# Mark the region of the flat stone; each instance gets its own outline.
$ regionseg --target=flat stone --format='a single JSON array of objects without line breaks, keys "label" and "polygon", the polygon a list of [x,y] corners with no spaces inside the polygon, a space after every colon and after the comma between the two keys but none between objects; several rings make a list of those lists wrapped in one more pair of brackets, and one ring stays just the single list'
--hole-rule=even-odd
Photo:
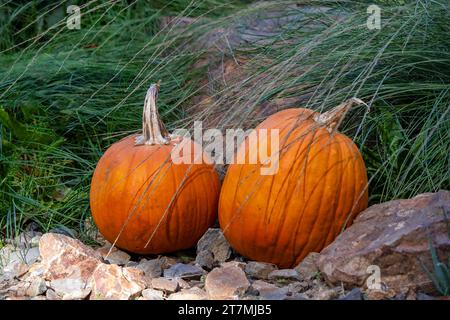
[{"label": "flat stone", "polygon": [[205,274],[205,271],[201,268],[197,266],[188,264],[178,263],[163,271],[165,272],[164,273],[164,277],[169,278],[174,278],[193,279],[197,279],[201,277],[201,276]]},{"label": "flat stone", "polygon": [[108,265],[104,264],[100,264],[93,273],[91,283],[92,292],[90,296],[90,300],[126,300],[133,299],[139,296],[146,287],[146,282],[143,271],[135,268],[120,267],[120,266],[112,264]]},{"label": "flat stone", "polygon": [[225,267],[230,266],[237,267],[244,271],[246,267],[246,263],[241,261],[228,261],[226,262],[220,263],[221,268],[222,267]]},{"label": "flat stone", "polygon": [[303,292],[310,288],[310,283],[309,283],[305,281],[295,281],[297,282],[292,282],[288,284],[289,293],[290,292],[293,294]]},{"label": "flat stone", "polygon": [[162,291],[151,289],[144,289],[141,294],[145,301],[146,300],[164,300],[164,294]]},{"label": "flat stone", "polygon": [[65,300],[80,300],[84,299],[91,293],[91,289],[88,284],[84,281],[80,279],[66,278],[60,278],[62,279],[57,279],[50,281],[49,287],[53,290],[52,294],[57,295],[58,299]]},{"label": "flat stone", "polygon": [[162,267],[164,262],[160,259],[154,259],[150,260],[142,259],[136,267],[136,268],[140,269],[144,271],[145,275],[151,278],[156,278],[161,276],[162,274]]},{"label": "flat stone", "polygon": [[268,279],[269,275],[272,271],[277,270],[277,266],[273,264],[269,263],[261,262],[251,261],[246,264],[245,271],[247,275],[253,278],[258,279]]},{"label": "flat stone", "polygon": [[269,280],[282,281],[297,281],[301,280],[300,276],[296,270],[292,269],[282,269],[278,270],[275,270],[271,272],[267,275]]},{"label": "flat stone", "polygon": [[250,285],[243,270],[238,267],[232,266],[227,266],[213,269],[207,276],[205,282],[205,290],[208,295],[209,299],[218,300],[235,300],[242,296]]},{"label": "flat stone", "polygon": [[436,300],[436,298],[432,296],[422,293],[417,293],[416,298],[418,300]]},{"label": "flat stone", "polygon": [[157,290],[161,290],[167,293],[171,293],[176,292],[179,288],[179,284],[177,280],[175,279],[169,279],[161,277],[160,278],[156,278],[152,279],[151,284],[153,288]]},{"label": "flat stone", "polygon": [[266,282],[261,280],[257,280],[252,283],[252,287],[256,290],[261,298],[269,300],[284,300],[287,296],[289,294],[289,290],[288,287],[283,287],[281,288],[271,283]]},{"label": "flat stone", "polygon": [[368,300],[386,300],[391,299],[395,297],[396,293],[394,290],[379,289],[370,289],[366,290],[366,296]]},{"label": "flat stone", "polygon": [[340,300],[363,300],[363,294],[360,288],[353,288],[353,289],[344,295]]},{"label": "flat stone", "polygon": [[199,288],[195,287],[188,289],[184,289],[179,292],[174,293],[169,296],[167,300],[207,300],[207,295],[205,291]]},{"label": "flat stone", "polygon": [[122,251],[115,247],[111,249],[111,244],[107,242],[104,246],[97,249],[96,250],[102,257],[105,261],[107,261],[112,264],[122,265],[121,266],[125,265],[129,262],[131,258],[129,254],[123,251]]}]

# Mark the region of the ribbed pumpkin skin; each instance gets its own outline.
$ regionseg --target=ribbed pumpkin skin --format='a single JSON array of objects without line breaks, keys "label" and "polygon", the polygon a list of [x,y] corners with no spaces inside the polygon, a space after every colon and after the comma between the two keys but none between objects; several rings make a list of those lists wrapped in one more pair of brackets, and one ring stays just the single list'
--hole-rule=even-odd
[{"label": "ribbed pumpkin skin", "polygon": [[[173,145],[147,145],[135,146],[134,142],[135,136],[130,136],[114,144],[107,150],[98,163],[92,179],[90,198],[90,204],[94,222],[106,240],[113,244],[125,223],[125,227],[116,244],[119,248],[141,254],[156,254],[176,251],[194,246],[199,239],[214,222],[217,216],[217,205],[220,188],[220,182],[213,166],[206,164],[173,164],[169,158]],[[155,230],[154,236],[146,248],[145,246]],[[170,205],[173,195],[176,200]],[[163,218],[167,208],[167,215]]]},{"label": "ribbed pumpkin skin", "polygon": [[[280,132],[280,159],[278,172],[274,175],[260,175],[260,164],[233,164],[229,166],[222,188],[219,204],[219,222],[225,236],[235,250],[249,259],[273,263],[283,268],[292,267],[299,263],[309,252],[319,252],[339,234],[344,226],[349,226],[356,215],[368,206],[367,178],[366,171],[361,154],[352,140],[338,132],[331,133],[323,126],[319,126],[311,117],[316,113],[307,109],[287,109],[273,115],[257,126],[256,130],[264,128],[278,128]],[[248,154],[248,145],[247,140],[238,148],[238,153]]]}]

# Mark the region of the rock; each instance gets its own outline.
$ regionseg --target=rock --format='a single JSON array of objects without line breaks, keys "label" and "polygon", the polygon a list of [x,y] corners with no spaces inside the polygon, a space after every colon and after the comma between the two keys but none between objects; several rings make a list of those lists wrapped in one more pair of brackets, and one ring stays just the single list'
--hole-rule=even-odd
[{"label": "rock", "polygon": [[301,279],[297,271],[293,269],[281,269],[279,270],[275,270],[269,273],[268,275],[268,279],[271,280],[282,282],[286,282],[295,281],[301,280]]},{"label": "rock", "polygon": [[49,287],[53,290],[52,295],[56,296],[62,300],[78,300],[85,299],[91,292],[91,288],[87,282],[80,279],[66,278],[60,278],[62,279],[57,279],[50,281]]},{"label": "rock", "polygon": [[176,292],[179,288],[179,284],[177,280],[175,279],[169,279],[161,277],[160,278],[156,278],[152,279],[151,284],[153,288],[157,290],[161,290],[167,293],[171,293]]},{"label": "rock", "polygon": [[101,256],[96,251],[77,240],[60,234],[48,233],[42,236],[39,243],[39,247],[42,259],[42,265],[44,269],[44,279],[51,281],[61,279],[70,279],[81,280],[86,284],[94,271],[101,262]]},{"label": "rock", "polygon": [[140,295],[142,291],[146,288],[146,283],[143,271],[135,268],[120,267],[120,266],[112,264],[109,265],[105,264],[99,264],[92,275],[92,279],[90,283],[92,290],[90,298],[92,300],[102,299],[109,300],[127,300],[132,299]]},{"label": "rock", "polygon": [[168,298],[168,300],[206,300],[207,298],[207,293],[203,290],[199,288],[195,287],[188,289],[184,289],[179,292],[171,294]]},{"label": "rock", "polygon": [[42,235],[42,233],[34,230],[27,230],[21,233],[12,240],[6,242],[12,244],[15,248],[22,249],[36,247],[40,238]]},{"label": "rock", "polygon": [[310,252],[294,269],[297,271],[301,278],[307,280],[313,278],[319,271],[318,266],[317,268],[316,262],[319,256],[319,253],[315,252]]},{"label": "rock", "polygon": [[390,299],[395,297],[396,293],[394,290],[387,290],[379,289],[381,290],[375,289],[370,289],[366,291],[366,296],[368,300],[385,300]]},{"label": "rock", "polygon": [[57,295],[55,291],[51,289],[49,289],[46,291],[46,295],[45,295],[47,300],[61,300],[61,297]]},{"label": "rock", "polygon": [[218,300],[235,300],[242,296],[250,285],[243,270],[238,267],[230,266],[225,267],[221,267],[213,269],[206,277],[205,284],[205,289],[209,299]]},{"label": "rock", "polygon": [[243,270],[244,271],[246,267],[246,263],[241,261],[227,261],[229,262],[224,262],[220,264],[221,267],[225,267],[230,266],[237,267]]},{"label": "rock", "polygon": [[201,277],[201,276],[205,274],[205,271],[201,268],[197,266],[188,264],[178,263],[163,271],[165,272],[164,273],[164,277],[169,278],[195,279],[197,279]]},{"label": "rock", "polygon": [[188,282],[183,279],[179,278],[175,278],[175,279],[178,283],[180,289],[187,289],[191,288],[191,286]]},{"label": "rock", "polygon": [[62,225],[59,226],[51,229],[50,228],[49,233],[50,233],[63,235],[77,240],[78,234],[75,230]]},{"label": "rock", "polygon": [[[96,251],[101,255],[104,260],[110,262],[108,263],[120,265],[122,266],[127,264],[130,260],[130,255],[120,250],[115,247],[111,249],[111,244],[107,243],[102,247],[98,248]],[[109,254],[110,249],[111,251]]]},{"label": "rock", "polygon": [[273,271],[277,269],[276,265],[270,263],[251,261],[247,263],[245,270],[246,274],[251,277],[257,279],[268,279],[268,275]]},{"label": "rock", "polygon": [[353,288],[353,289],[344,295],[340,300],[363,300],[363,294],[360,288]]},{"label": "rock", "polygon": [[[206,232],[198,242],[197,245],[197,254],[206,255],[200,252],[206,251],[211,253],[214,260],[214,264],[218,264],[224,262],[230,258],[232,251],[230,246],[228,242],[225,238],[221,230],[217,228],[209,228]],[[200,263],[202,261],[196,261],[199,265],[203,267]]]},{"label": "rock", "polygon": [[0,254],[0,265],[4,265],[3,272],[7,273],[11,273],[18,277],[19,277],[26,273],[31,265],[39,260],[40,253],[39,252],[39,248],[35,247],[31,248],[15,248],[9,245],[1,249]]},{"label": "rock", "polygon": [[161,291],[156,290],[152,289],[146,289],[142,291],[142,296],[144,299],[145,300],[164,300],[164,293]]},{"label": "rock", "polygon": [[280,288],[273,284],[260,280],[257,280],[252,283],[252,288],[256,290],[261,298],[269,300],[283,300],[288,296],[289,292],[289,291],[288,287],[284,287]]},{"label": "rock", "polygon": [[[371,281],[376,281],[376,270],[380,270],[378,287],[383,285],[389,294],[391,288],[396,294],[408,289],[427,293],[434,291],[431,280],[425,271],[422,264],[426,265],[428,269],[432,271],[429,243],[429,237],[436,248],[442,262],[446,260],[446,254],[450,249],[450,239],[447,234],[447,227],[444,218],[450,219],[450,194],[447,190],[438,192],[422,194],[411,199],[401,200],[396,200],[372,206],[361,213],[355,220],[352,226],[347,229],[331,244],[322,251],[317,261],[317,265],[327,281],[334,284],[344,283],[345,285],[363,287],[371,274]],[[373,292],[372,296],[380,296],[384,294]]]},{"label": "rock", "polygon": [[310,288],[310,284],[308,282],[304,281],[296,281],[298,282],[293,282],[288,285],[289,292],[293,294],[303,292]]},{"label": "rock", "polygon": [[173,257],[163,256],[161,256],[158,258],[161,262],[161,267],[163,270],[171,267],[171,266],[176,264],[179,263],[178,259],[177,259]]},{"label": "rock", "polygon": [[319,282],[313,286],[308,290],[304,292],[305,296],[313,300],[330,300],[338,298],[340,294],[341,288],[338,287],[330,288],[322,283]]},{"label": "rock", "polygon": [[195,262],[196,264],[209,270],[210,270],[214,267],[215,263],[215,261],[213,255],[210,251],[204,250],[206,251],[202,251],[198,252],[196,257]]},{"label": "rock", "polygon": [[14,262],[10,262],[3,270],[3,272],[8,273],[14,274],[15,277],[20,277],[29,271],[29,266],[26,264],[19,261],[12,261]]},{"label": "rock", "polygon": [[16,285],[18,282],[17,278],[13,275],[15,274],[8,273],[4,273],[0,275],[0,293],[6,290],[10,287]]},{"label": "rock", "polygon": [[26,293],[30,285],[30,283],[25,281],[20,281],[22,282],[18,282],[14,285],[4,290],[4,294],[5,292],[8,297],[26,297]]},{"label": "rock", "polygon": [[124,265],[127,267],[138,267],[139,263],[135,261],[130,261]]},{"label": "rock", "polygon": [[46,292],[47,288],[46,284],[44,280],[40,278],[35,278],[30,284],[25,293],[25,295],[31,297],[35,297],[43,294]]},{"label": "rock", "polygon": [[153,278],[160,277],[162,274],[162,268],[164,261],[160,259],[154,259],[150,260],[142,259],[136,267],[137,268],[143,270],[143,271],[147,277]]},{"label": "rock", "polygon": [[417,293],[416,298],[418,300],[436,300],[436,298],[432,296],[422,293]]}]

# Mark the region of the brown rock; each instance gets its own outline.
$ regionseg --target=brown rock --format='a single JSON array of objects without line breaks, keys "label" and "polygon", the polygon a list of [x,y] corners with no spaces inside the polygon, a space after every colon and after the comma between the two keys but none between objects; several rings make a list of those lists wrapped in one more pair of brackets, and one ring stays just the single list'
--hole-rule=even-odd
[{"label": "brown rock", "polygon": [[260,279],[268,279],[268,275],[273,271],[277,269],[277,266],[273,264],[263,262],[249,261],[246,266],[245,271],[247,275],[253,278]]},{"label": "brown rock", "polygon": [[39,248],[42,259],[42,265],[45,269],[44,276],[46,280],[69,279],[79,279],[84,282],[86,282],[100,263],[101,256],[96,251],[77,240],[61,234],[47,233],[42,236],[39,243]]},{"label": "brown rock", "polygon": [[188,264],[178,263],[163,271],[165,272],[164,273],[164,277],[169,278],[173,278],[194,279],[199,278],[206,273],[205,272],[202,268],[201,268],[197,266]]},{"label": "brown rock", "polygon": [[379,289],[381,290],[376,289],[372,290],[370,289],[365,292],[368,300],[385,300],[393,298],[396,294],[394,290],[387,290]]},{"label": "brown rock", "polygon": [[31,297],[35,297],[41,295],[45,293],[47,289],[46,284],[44,280],[39,278],[37,278],[30,282],[30,284],[25,293],[25,295]]},{"label": "brown rock", "polygon": [[288,285],[289,292],[294,293],[298,293],[303,292],[310,288],[310,283],[309,283],[306,281],[296,281],[298,282],[293,282]]},{"label": "brown rock", "polygon": [[231,254],[231,248],[228,242],[225,238],[221,230],[217,228],[209,228],[206,232],[198,242],[197,247],[197,254],[203,251],[207,251],[211,253],[214,259],[215,263],[220,263],[224,262],[230,258]]},{"label": "brown rock", "polygon": [[105,261],[107,261],[112,264],[116,264],[122,266],[127,264],[130,260],[130,255],[120,250],[115,247],[111,249],[111,244],[107,242],[104,246],[97,249],[96,250],[102,257]]},{"label": "brown rock", "polygon": [[450,204],[450,194],[447,190],[436,193],[421,194],[411,199],[401,200],[396,200],[372,206],[361,213],[350,227],[346,230],[331,244],[322,251],[317,261],[318,267],[328,282],[335,284],[343,283],[349,286],[366,286],[366,280],[372,273],[371,283],[376,280],[376,269],[380,271],[380,282],[377,286],[399,293],[409,290],[433,291],[432,282],[423,268],[422,262],[432,271],[429,243],[429,236],[440,255],[441,261],[445,261],[446,255],[450,249],[450,239],[447,234],[447,227],[445,221],[445,215],[449,220]]},{"label": "brown rock", "polygon": [[161,277],[160,278],[156,278],[152,279],[151,284],[154,289],[163,291],[167,293],[171,293],[176,292],[179,288],[179,284],[177,280],[175,279],[169,279]]},{"label": "brown rock", "polygon": [[262,299],[273,300],[284,300],[287,296],[289,294],[289,290],[288,287],[281,287],[281,288],[273,284],[261,280],[257,280],[252,283],[252,288],[256,290],[259,294],[259,295]]},{"label": "brown rock", "polygon": [[316,300],[329,300],[333,299],[338,298],[342,290],[342,288],[338,287],[333,287],[331,288],[328,286],[322,281],[318,280],[314,280],[311,284],[310,288],[306,291],[302,293],[302,294],[309,299]]},{"label": "brown rock", "polygon": [[213,269],[207,276],[205,282],[205,289],[210,299],[217,300],[225,299],[226,300],[235,300],[242,296],[250,285],[247,279],[245,274],[239,267],[231,266],[227,266]]},{"label": "brown rock", "polygon": [[92,300],[100,299],[115,300],[125,300],[132,299],[140,295],[141,292],[145,289],[146,285],[143,271],[135,268],[125,268],[115,265],[100,264],[96,269],[92,275],[91,285],[92,291],[90,298]]},{"label": "brown rock", "polygon": [[269,273],[268,278],[270,280],[278,281],[283,282],[297,281],[301,279],[297,271],[293,269],[281,269],[279,270],[275,270]]},{"label": "brown rock", "polygon": [[247,269],[246,268],[246,264],[245,262],[237,261],[228,261],[220,264],[221,267],[225,267],[230,266],[237,267],[243,270]]},{"label": "brown rock", "polygon": [[81,300],[86,298],[91,292],[91,288],[87,282],[80,279],[68,278],[60,278],[62,279],[57,279],[50,281],[49,287],[53,290],[52,294],[56,295],[59,299],[64,300]]},{"label": "brown rock", "polygon": [[47,300],[61,300],[61,297],[58,295],[56,293],[53,289],[49,289],[46,291],[46,295],[45,295]]},{"label": "brown rock", "polygon": [[299,274],[301,278],[306,280],[310,279],[316,275],[319,271],[319,270],[316,264],[317,260],[319,256],[319,253],[315,252],[311,252],[294,268]]},{"label": "brown rock", "polygon": [[136,267],[137,268],[143,270],[146,276],[153,278],[160,277],[162,274],[162,268],[164,261],[161,259],[157,258],[157,259],[148,260],[144,259],[142,259]]},{"label": "brown rock", "polygon": [[179,262],[177,258],[165,256],[161,256],[157,258],[160,259],[161,263],[161,266],[163,270],[167,269],[176,264]]},{"label": "brown rock", "polygon": [[196,264],[200,266],[210,270],[211,269],[214,267],[215,263],[213,255],[210,251],[205,250],[197,253],[195,261]]},{"label": "brown rock", "polygon": [[161,291],[156,290],[152,289],[146,289],[142,291],[142,300],[164,300],[164,293]]},{"label": "brown rock", "polygon": [[168,298],[168,300],[205,300],[207,299],[207,295],[205,291],[199,288],[195,287],[188,289],[184,289],[179,292],[171,294]]}]

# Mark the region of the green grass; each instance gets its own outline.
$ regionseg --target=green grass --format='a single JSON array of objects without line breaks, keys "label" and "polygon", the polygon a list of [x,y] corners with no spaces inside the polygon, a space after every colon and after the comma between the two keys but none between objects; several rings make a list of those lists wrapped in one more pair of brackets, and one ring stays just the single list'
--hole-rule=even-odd
[{"label": "green grass", "polygon": [[[292,98],[300,105],[324,111],[355,95],[369,103],[370,109],[358,108],[347,117],[341,130],[354,139],[363,153],[370,179],[369,199],[372,203],[450,188],[450,97],[449,8],[445,1],[379,1],[382,8],[382,30],[367,30],[366,25],[368,1],[347,3],[316,1],[312,3],[331,7],[327,12],[306,11],[304,6],[264,3],[248,6],[246,1],[223,2],[216,0],[194,1],[153,1],[151,6],[138,1],[94,2],[83,9],[82,30],[67,30],[64,19],[55,24],[34,22],[48,7],[50,2],[34,1],[32,5],[8,4],[3,7],[14,13],[8,21],[1,20],[0,53],[0,230],[3,236],[12,236],[30,221],[36,221],[44,231],[63,224],[85,234],[85,220],[89,218],[89,184],[96,162],[110,144],[140,128],[143,99],[149,83],[162,79],[160,106],[162,116],[170,129],[188,125],[194,120],[208,120],[218,117],[219,127],[252,127],[266,116],[256,112],[259,106],[269,102]],[[214,29],[249,25],[255,16],[262,16],[277,7],[281,18],[290,18],[279,31],[260,36],[260,42],[245,42],[237,48],[211,53],[216,43],[193,45]],[[196,63],[211,54],[219,61],[245,58],[246,62],[238,67],[242,75],[215,85],[211,92],[212,102],[200,113],[192,114],[193,98],[203,91],[202,83],[207,70]],[[190,17],[196,21],[183,29],[175,26],[181,17]],[[161,22],[164,15],[176,16],[174,22],[162,30]]]}]

